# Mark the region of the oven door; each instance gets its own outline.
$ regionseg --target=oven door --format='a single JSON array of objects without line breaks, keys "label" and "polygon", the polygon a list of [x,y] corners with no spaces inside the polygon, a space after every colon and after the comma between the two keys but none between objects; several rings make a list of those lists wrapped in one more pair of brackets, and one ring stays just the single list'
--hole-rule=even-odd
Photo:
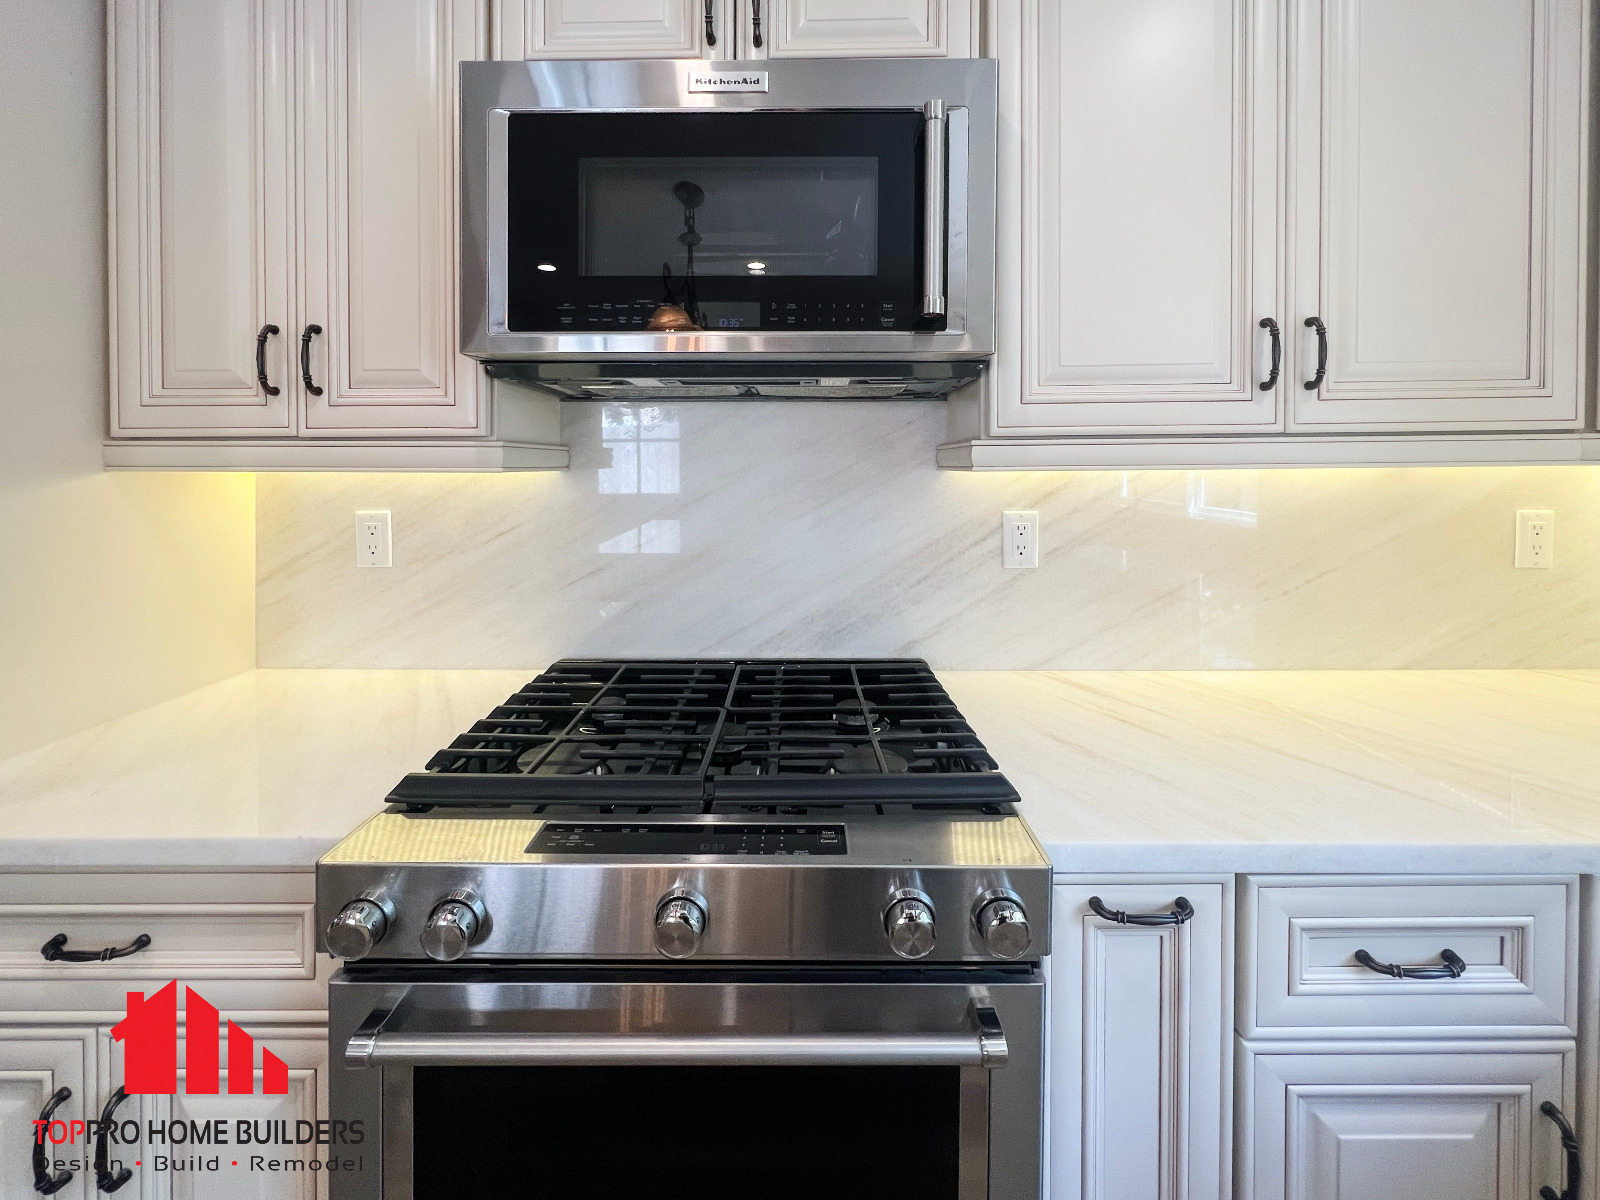
[{"label": "oven door", "polygon": [[334,1119],[364,1121],[368,1169],[330,1178],[332,1200],[440,1200],[466,1195],[633,1200],[640,1196],[780,1200],[852,1195],[915,1196],[929,1200],[1036,1200],[1039,1194],[1041,986],[1032,968],[931,972],[860,971],[817,976],[664,970],[496,975],[467,982],[335,979],[331,1004],[331,1100]]}]

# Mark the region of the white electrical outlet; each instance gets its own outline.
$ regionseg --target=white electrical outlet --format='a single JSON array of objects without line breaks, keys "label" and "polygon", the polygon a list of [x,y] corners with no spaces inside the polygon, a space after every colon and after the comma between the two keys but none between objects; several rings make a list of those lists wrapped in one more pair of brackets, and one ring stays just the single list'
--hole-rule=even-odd
[{"label": "white electrical outlet", "polygon": [[357,565],[364,567],[388,567],[392,565],[391,515],[388,510],[357,511]]},{"label": "white electrical outlet", "polygon": [[1551,510],[1518,510],[1516,514],[1516,534],[1514,564],[1516,568],[1550,568],[1553,564],[1554,518],[1556,514]]},{"label": "white electrical outlet", "polygon": [[1038,555],[1039,517],[1037,511],[1004,511],[1002,524],[1003,564],[1004,568],[1034,568],[1038,566]]}]

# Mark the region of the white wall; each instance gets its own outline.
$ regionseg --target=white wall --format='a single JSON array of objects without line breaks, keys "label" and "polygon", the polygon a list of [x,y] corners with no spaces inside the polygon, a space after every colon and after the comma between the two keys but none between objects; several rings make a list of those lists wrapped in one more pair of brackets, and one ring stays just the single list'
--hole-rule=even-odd
[{"label": "white wall", "polygon": [[102,0],[0,0],[0,758],[253,666],[254,480],[252,476],[106,474],[99,467],[106,406],[106,220],[104,146],[104,8]]}]

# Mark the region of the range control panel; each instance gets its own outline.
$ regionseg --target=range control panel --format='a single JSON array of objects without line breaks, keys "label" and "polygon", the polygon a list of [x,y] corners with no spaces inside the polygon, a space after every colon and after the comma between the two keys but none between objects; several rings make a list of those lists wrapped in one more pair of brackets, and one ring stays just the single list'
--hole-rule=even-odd
[{"label": "range control panel", "polygon": [[525,852],[538,854],[780,856],[843,855],[847,852],[844,826],[831,825],[703,824],[660,824],[549,823],[539,830]]},{"label": "range control panel", "polygon": [[[813,301],[744,300],[738,301],[702,301],[699,306],[706,331],[765,330],[890,330],[916,327],[910,306],[887,300],[857,301]],[[661,301],[640,299],[631,301],[563,302],[554,305],[556,331],[601,329],[643,331]]]}]

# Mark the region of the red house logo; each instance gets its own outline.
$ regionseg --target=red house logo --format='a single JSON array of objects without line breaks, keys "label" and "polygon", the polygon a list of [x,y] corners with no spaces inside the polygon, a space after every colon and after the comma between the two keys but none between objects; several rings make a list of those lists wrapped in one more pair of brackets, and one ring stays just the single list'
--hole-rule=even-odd
[{"label": "red house logo", "polygon": [[[177,1092],[177,982],[170,982],[147,999],[142,992],[127,992],[127,1016],[111,1029],[111,1035],[125,1045],[125,1091],[131,1095],[169,1095]],[[186,986],[187,1037],[185,1047],[185,1093],[191,1095],[218,1095],[220,1090],[220,1054],[222,1042],[219,1010],[193,989]],[[252,1094],[254,1087],[254,1038],[231,1020],[227,1024],[228,1094]],[[264,1047],[262,1051],[263,1095],[287,1095],[288,1088],[287,1065]]]}]

